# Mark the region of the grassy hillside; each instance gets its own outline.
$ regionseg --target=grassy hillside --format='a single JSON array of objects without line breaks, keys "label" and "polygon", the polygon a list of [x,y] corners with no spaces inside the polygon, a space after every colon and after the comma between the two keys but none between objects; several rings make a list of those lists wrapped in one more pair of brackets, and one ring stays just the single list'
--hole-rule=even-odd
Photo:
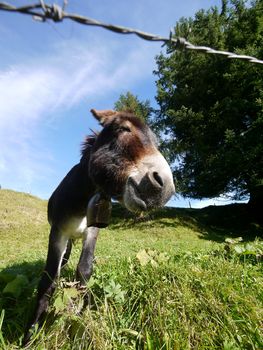
[{"label": "grassy hillside", "polygon": [[[52,299],[46,325],[37,335],[30,349],[229,349],[263,349],[262,330],[263,311],[262,242],[262,227],[251,220],[244,205],[232,205],[224,207],[209,207],[202,210],[167,208],[138,219],[115,204],[111,226],[101,231],[96,250],[96,267],[85,296],[72,283],[75,269],[81,249],[80,243],[76,243],[68,267],[63,271],[56,293]],[[49,229],[46,218],[46,202],[27,194],[0,190],[0,311],[0,349],[16,349],[20,346],[24,327],[32,306],[32,300],[46,255]],[[90,307],[83,307],[87,299]],[[238,237],[243,237],[242,243]]]}]

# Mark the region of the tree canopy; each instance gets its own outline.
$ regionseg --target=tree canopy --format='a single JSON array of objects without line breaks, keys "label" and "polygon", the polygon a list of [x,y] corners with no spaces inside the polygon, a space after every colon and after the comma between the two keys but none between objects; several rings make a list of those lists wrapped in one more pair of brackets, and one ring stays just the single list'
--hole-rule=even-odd
[{"label": "tree canopy", "polygon": [[150,105],[150,100],[140,101],[139,98],[128,91],[126,94],[121,94],[118,100],[115,102],[114,109],[118,111],[128,111],[133,113],[138,117],[145,121],[147,121],[152,113],[152,109]]},{"label": "tree canopy", "polygon": [[[249,198],[253,200],[263,196],[262,190],[263,180],[263,65],[257,65],[210,54],[203,54],[190,51],[174,51],[172,45],[168,45],[166,54],[161,54],[156,58],[157,66],[155,73],[157,77],[157,99],[160,109],[153,126],[165,134],[162,146],[173,164],[180,191],[183,195],[198,198],[210,198],[224,194],[228,194],[237,199]],[[256,0],[248,5],[243,0],[223,0],[221,10],[214,6],[207,11],[201,10],[196,13],[194,18],[182,18],[174,27],[174,36],[185,38],[194,44],[209,46],[213,48],[263,58],[263,0]]]}]

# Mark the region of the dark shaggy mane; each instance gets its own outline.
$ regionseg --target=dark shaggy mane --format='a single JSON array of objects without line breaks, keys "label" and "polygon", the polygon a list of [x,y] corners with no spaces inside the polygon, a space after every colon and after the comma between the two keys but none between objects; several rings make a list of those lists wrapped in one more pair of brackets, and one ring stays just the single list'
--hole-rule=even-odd
[{"label": "dark shaggy mane", "polygon": [[81,155],[84,156],[88,153],[95,142],[97,138],[98,134],[92,130],[90,130],[94,133],[91,135],[86,136],[84,140],[81,144]]}]

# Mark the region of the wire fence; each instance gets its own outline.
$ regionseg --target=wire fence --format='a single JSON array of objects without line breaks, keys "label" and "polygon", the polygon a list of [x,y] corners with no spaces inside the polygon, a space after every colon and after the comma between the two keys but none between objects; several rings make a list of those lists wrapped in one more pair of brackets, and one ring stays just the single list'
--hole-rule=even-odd
[{"label": "wire fence", "polygon": [[50,5],[45,3],[44,0],[40,0],[39,3],[17,7],[5,2],[0,2],[0,10],[25,14],[30,15],[36,20],[42,21],[51,20],[55,22],[61,22],[66,19],[68,19],[84,25],[101,27],[116,33],[123,34],[134,34],[143,39],[154,42],[161,42],[164,44],[168,44],[176,50],[194,50],[202,53],[219,55],[231,59],[236,59],[245,61],[256,64],[263,64],[263,60],[258,59],[252,56],[236,54],[234,53],[215,49],[205,46],[200,46],[194,45],[186,40],[185,38],[173,38],[171,31],[168,38],[145,32],[131,28],[103,23],[94,19],[76,14],[71,14],[66,12],[65,9],[68,2],[67,0],[63,0],[63,6],[59,6],[58,4],[54,4]]}]

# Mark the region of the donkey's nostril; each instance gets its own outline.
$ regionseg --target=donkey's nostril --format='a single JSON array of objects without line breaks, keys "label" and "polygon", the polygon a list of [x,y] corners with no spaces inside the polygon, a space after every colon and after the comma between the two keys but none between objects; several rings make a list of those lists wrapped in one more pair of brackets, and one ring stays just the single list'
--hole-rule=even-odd
[{"label": "donkey's nostril", "polygon": [[162,179],[160,175],[159,176],[158,172],[153,172],[153,177],[156,182],[157,182],[162,188],[164,184]]}]

